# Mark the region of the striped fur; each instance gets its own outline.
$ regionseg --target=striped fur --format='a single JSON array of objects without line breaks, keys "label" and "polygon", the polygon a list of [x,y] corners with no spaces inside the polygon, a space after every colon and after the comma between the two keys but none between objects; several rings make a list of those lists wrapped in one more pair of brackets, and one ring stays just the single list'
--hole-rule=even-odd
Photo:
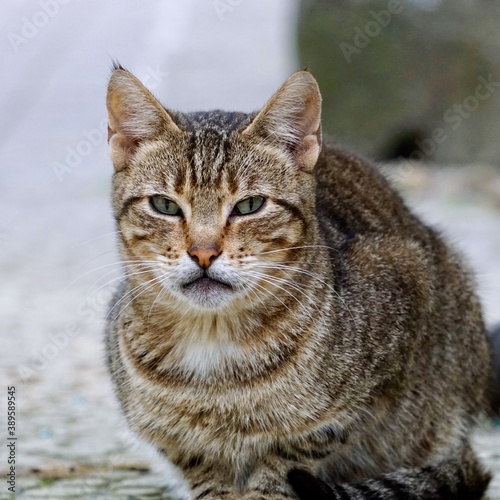
[{"label": "striped fur", "polygon": [[[111,305],[107,329],[108,362],[121,406],[132,430],[155,447],[183,472],[194,499],[257,499],[480,498],[489,480],[468,445],[470,429],[485,406],[485,393],[491,368],[481,311],[468,270],[437,233],[417,219],[379,173],[362,160],[327,143],[321,145],[319,89],[308,72],[295,73],[258,114],[215,112],[184,114],[168,111],[129,73],[118,66],[112,75],[108,92],[111,155],[115,166],[113,202],[125,275]],[[149,199],[157,194],[176,202],[183,213],[167,217],[154,210]],[[252,195],[267,199],[261,209],[249,215],[235,216],[234,205]],[[214,254],[209,267],[201,268],[189,254],[197,248]],[[189,287],[192,280],[212,278],[209,287]]]}]

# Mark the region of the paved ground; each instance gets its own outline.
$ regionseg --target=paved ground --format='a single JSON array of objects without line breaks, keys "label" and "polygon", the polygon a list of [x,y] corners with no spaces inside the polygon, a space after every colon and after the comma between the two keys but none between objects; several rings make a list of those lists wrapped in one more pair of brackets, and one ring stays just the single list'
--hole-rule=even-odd
[{"label": "paved ground", "polygon": [[[247,110],[259,106],[294,66],[290,40],[294,3],[284,0],[243,2],[219,15],[214,3],[189,1],[162,3],[153,14],[128,0],[119,12],[96,0],[85,3],[60,4],[60,12],[15,52],[6,35],[11,32],[22,35],[23,18],[33,21],[42,7],[35,1],[5,7],[0,45],[10,70],[2,81],[2,115],[12,119],[2,124],[2,180],[0,184],[0,273],[2,285],[0,296],[1,337],[0,370],[3,390],[15,384],[17,407],[17,498],[87,498],[91,499],[164,498],[176,495],[163,493],[165,480],[170,484],[170,475],[151,473],[147,454],[131,441],[122,422],[103,363],[102,326],[106,302],[119,275],[109,203],[110,169],[103,132],[99,132],[103,111],[104,85],[110,56],[119,56],[172,105],[186,109],[214,107],[217,102],[226,107]],[[399,168],[394,174],[410,201],[426,219],[438,224],[469,256],[476,271],[489,323],[500,320],[500,173],[489,168],[476,166],[460,170],[443,169]],[[500,431],[492,426],[478,433],[477,447],[497,476],[489,498],[500,499]],[[67,156],[70,149],[82,151],[84,141],[91,142],[90,151],[71,166]],[[6,436],[5,416],[7,393],[0,395],[0,435]],[[7,471],[6,446],[0,448],[0,476],[4,478]],[[148,35],[128,41],[135,28]],[[58,164],[70,168],[58,176]],[[8,498],[3,480],[0,498]],[[153,17],[163,20],[154,26]],[[118,18],[108,22],[114,12]]]}]

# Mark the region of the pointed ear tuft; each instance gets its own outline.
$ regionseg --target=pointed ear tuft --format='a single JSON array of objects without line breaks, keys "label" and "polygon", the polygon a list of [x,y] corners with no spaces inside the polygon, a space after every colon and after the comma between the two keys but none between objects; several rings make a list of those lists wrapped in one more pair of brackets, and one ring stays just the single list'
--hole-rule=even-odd
[{"label": "pointed ear tuft", "polygon": [[122,66],[120,62],[116,59],[112,59],[111,64],[111,70],[112,72],[118,69],[120,69],[126,71],[127,71],[125,67]]},{"label": "pointed ear tuft", "polygon": [[321,148],[321,96],[317,82],[308,71],[298,71],[291,76],[272,97],[242,134],[256,134],[269,143],[278,144],[285,148],[291,153],[299,168],[311,172],[316,164]]},{"label": "pointed ear tuft", "polygon": [[168,129],[177,132],[181,132],[167,112],[146,87],[133,75],[118,65],[111,74],[108,86],[107,99],[108,123],[108,141],[110,145],[110,154],[116,170],[119,171],[127,165],[142,141],[153,138],[163,130]]}]

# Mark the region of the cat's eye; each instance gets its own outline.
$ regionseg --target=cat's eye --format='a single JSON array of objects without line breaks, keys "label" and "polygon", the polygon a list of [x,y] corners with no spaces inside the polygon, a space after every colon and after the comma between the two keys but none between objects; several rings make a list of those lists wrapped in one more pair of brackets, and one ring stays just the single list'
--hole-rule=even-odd
[{"label": "cat's eye", "polygon": [[181,210],[179,206],[173,201],[163,197],[159,196],[152,196],[150,199],[150,203],[155,210],[163,214],[170,215],[181,215]]},{"label": "cat's eye", "polygon": [[236,204],[233,210],[232,215],[245,215],[253,213],[259,210],[264,204],[265,198],[261,196],[253,196],[243,200]]}]

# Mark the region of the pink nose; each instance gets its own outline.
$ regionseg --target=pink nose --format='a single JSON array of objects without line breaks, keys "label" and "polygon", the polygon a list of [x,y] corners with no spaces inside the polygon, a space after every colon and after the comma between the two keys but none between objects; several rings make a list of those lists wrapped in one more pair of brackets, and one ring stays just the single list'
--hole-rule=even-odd
[{"label": "pink nose", "polygon": [[218,247],[202,248],[193,246],[187,251],[193,261],[201,267],[205,269],[209,267],[216,259],[221,253],[220,249]]}]

